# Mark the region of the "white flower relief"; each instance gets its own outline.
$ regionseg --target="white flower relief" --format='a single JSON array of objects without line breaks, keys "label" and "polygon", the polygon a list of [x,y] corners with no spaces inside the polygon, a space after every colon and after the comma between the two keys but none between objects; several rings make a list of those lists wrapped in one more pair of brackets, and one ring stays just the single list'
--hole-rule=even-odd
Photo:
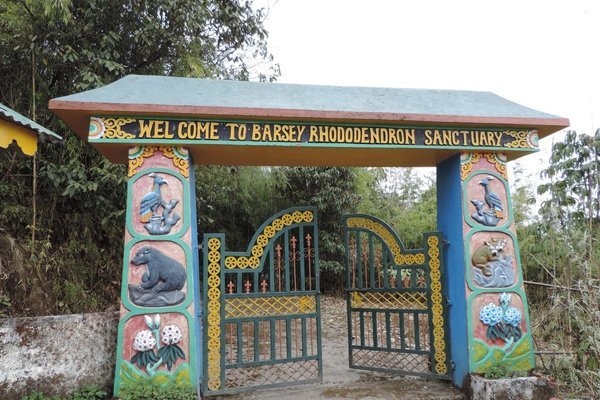
[{"label": "white flower relief", "polygon": [[184,338],[179,327],[175,325],[168,325],[163,328],[161,337],[162,342],[166,345],[170,345],[178,343]]},{"label": "white flower relief", "polygon": [[154,336],[150,330],[142,330],[136,334],[133,344],[133,349],[137,351],[145,351],[150,350],[154,348],[156,344],[156,340]]}]

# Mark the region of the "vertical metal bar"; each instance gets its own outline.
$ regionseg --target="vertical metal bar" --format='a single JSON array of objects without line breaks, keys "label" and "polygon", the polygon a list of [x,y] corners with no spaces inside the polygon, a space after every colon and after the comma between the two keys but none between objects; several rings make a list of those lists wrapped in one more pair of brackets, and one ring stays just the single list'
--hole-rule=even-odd
[{"label": "vertical metal bar", "polygon": [[362,252],[360,236],[361,236],[361,232],[357,230],[356,233],[356,248],[357,250],[356,255],[357,253],[356,261],[357,269],[356,273],[358,280],[356,287],[359,288],[363,288],[362,269]]},{"label": "vertical metal bar", "polygon": [[[369,286],[369,261],[371,257],[371,255],[368,251],[367,249],[364,249],[363,253],[364,255],[364,259],[360,262],[364,262],[364,280],[363,285],[364,283],[364,288],[368,288]],[[368,243],[368,239],[363,239],[363,243],[364,247],[366,247]],[[369,234],[366,236],[368,237],[371,235]]]},{"label": "vertical metal bar", "polygon": [[390,312],[386,310],[385,315],[385,319],[386,339],[386,347],[391,350],[391,332],[392,332],[390,320]]},{"label": "vertical metal bar", "polygon": [[406,349],[405,336],[404,318],[404,314],[403,312],[399,312],[398,314],[399,318],[399,322],[400,338],[401,349]]},{"label": "vertical metal bar", "polygon": [[374,311],[372,313],[372,320],[371,318],[372,323],[373,341],[373,347],[378,347],[377,344],[377,333],[378,335],[377,328],[377,313],[378,312]]},{"label": "vertical metal bar", "polygon": [[307,354],[307,319],[308,318],[305,317],[301,318],[301,325],[302,345],[301,343],[302,351],[302,357],[306,358]]},{"label": "vertical metal bar", "polygon": [[257,269],[254,273],[253,280],[253,293],[260,293],[259,287],[260,281],[259,272]]},{"label": "vertical metal bar", "polygon": [[282,338],[283,336],[282,321],[283,320],[279,319],[277,321],[278,330],[277,328],[278,344],[278,351],[279,359],[282,359]]},{"label": "vertical metal bar", "polygon": [[238,366],[242,364],[243,360],[243,328],[243,324],[244,323],[241,322],[237,323],[237,345],[238,343],[237,350],[237,361],[236,363]]},{"label": "vertical metal bar", "polygon": [[373,240],[374,236],[373,234],[369,234],[369,259],[368,257],[369,265],[369,275],[370,285],[371,289],[376,287],[375,282],[375,271],[374,264],[375,260],[374,259],[374,255]]},{"label": "vertical metal bar", "polygon": [[289,231],[285,231],[284,236],[284,261],[285,269],[284,273],[285,277],[285,290],[286,292],[290,292],[290,262],[289,239]]},{"label": "vertical metal bar", "polygon": [[274,249],[272,243],[267,249],[267,250],[269,254],[269,289],[270,293],[275,291],[274,269],[275,269],[274,254]]},{"label": "vertical metal bar", "polygon": [[288,318],[285,319],[286,335],[286,351],[287,357],[288,359],[292,358],[292,354],[291,349],[292,349],[291,336],[291,320]]},{"label": "vertical metal bar", "polygon": [[291,245],[292,245],[292,249],[290,254],[291,256],[291,262],[293,266],[292,274],[293,282],[293,290],[296,291],[298,290],[297,279],[298,281],[297,272],[297,245],[298,241],[295,236],[296,235],[292,234]]},{"label": "vertical metal bar", "polygon": [[[312,291],[312,254],[311,241],[311,237],[309,233],[307,236],[307,244],[308,264],[308,273],[309,291]],[[313,235],[314,237],[314,233],[313,231]]]},{"label": "vertical metal bar", "polygon": [[304,244],[305,237],[304,236],[304,227],[300,225],[299,232],[299,244],[300,278],[300,290],[305,291],[306,289],[305,265]]},{"label": "vertical metal bar", "polygon": [[381,264],[382,262],[381,257],[382,253],[380,249],[382,248],[378,247],[377,247],[375,260],[376,266],[377,283],[377,287],[380,288],[382,287],[381,282],[381,276],[382,278],[381,269]]},{"label": "vertical metal bar", "polygon": [[238,293],[239,294],[244,292],[243,279],[243,274],[240,272],[236,272],[236,281],[237,281],[235,289],[236,293]]},{"label": "vertical metal bar", "polygon": [[363,311],[359,311],[359,315],[360,333],[360,340],[361,346],[365,346],[365,328]]},{"label": "vertical metal bar", "polygon": [[254,349],[253,361],[260,361],[260,357],[259,352],[260,348],[259,344],[260,334],[259,325],[259,321],[255,320],[253,323],[253,341]]},{"label": "vertical metal bar", "polygon": [[235,323],[229,323],[230,349],[230,361],[233,365],[235,363],[235,359],[234,344],[234,333],[235,329],[234,327]]},{"label": "vertical metal bar", "polygon": [[272,361],[276,360],[276,329],[275,322],[277,322],[273,319],[269,319],[270,340],[270,360]]},{"label": "vertical metal bar", "polygon": [[386,288],[390,288],[389,273],[389,266],[390,268],[389,259],[389,254],[383,243],[382,244],[382,257],[384,282],[384,287]]},{"label": "vertical metal bar", "polygon": [[420,350],[420,339],[419,318],[419,314],[415,311],[413,318],[414,323],[415,327],[415,350]]},{"label": "vertical metal bar", "polygon": [[351,296],[352,292],[348,291],[346,293],[347,318],[348,334],[348,345],[349,363],[349,367],[353,367],[353,348],[354,344],[353,339],[356,334],[355,333],[356,326],[354,326],[352,317],[351,304]]}]

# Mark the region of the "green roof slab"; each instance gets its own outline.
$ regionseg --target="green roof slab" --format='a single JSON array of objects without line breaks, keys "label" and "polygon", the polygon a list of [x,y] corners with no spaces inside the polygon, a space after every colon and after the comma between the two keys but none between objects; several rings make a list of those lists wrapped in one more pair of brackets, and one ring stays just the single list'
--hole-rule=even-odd
[{"label": "green roof slab", "polygon": [[[412,126],[455,127],[467,129],[519,129],[536,130],[540,139],[570,125],[567,119],[525,107],[489,92],[446,90],[324,86],[250,82],[155,76],[130,75],[103,87],[50,100],[50,108],[86,141],[91,117],[124,116],[136,118],[193,119],[210,119],[224,121],[293,121],[301,123],[382,126]],[[115,147],[107,143],[92,143],[114,161],[124,162],[127,157],[114,155]],[[423,163],[427,165],[440,161],[441,154]],[[527,154],[522,152],[508,156],[512,159]],[[446,148],[444,157],[450,154]]]}]

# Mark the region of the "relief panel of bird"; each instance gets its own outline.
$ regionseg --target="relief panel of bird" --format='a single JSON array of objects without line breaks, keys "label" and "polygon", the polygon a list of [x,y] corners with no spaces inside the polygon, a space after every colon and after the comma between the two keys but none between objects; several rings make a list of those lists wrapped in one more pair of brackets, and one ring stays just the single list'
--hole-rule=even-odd
[{"label": "relief panel of bird", "polygon": [[[173,209],[179,204],[179,199],[172,199],[167,200],[165,194],[169,192],[164,188],[169,185],[169,181],[161,174],[152,172],[138,179],[138,181],[147,179],[151,179],[152,184],[149,191],[147,191],[139,201],[139,221],[147,232],[152,235],[160,235],[169,234],[173,228],[182,217]],[[174,190],[168,191],[172,193]]]},{"label": "relief panel of bird", "polygon": [[505,205],[507,201],[504,185],[494,177],[488,175],[478,181],[475,176],[468,184],[468,195],[471,204],[475,207],[475,211],[471,216],[472,219],[481,224],[488,226],[497,226],[499,222],[505,218]]}]

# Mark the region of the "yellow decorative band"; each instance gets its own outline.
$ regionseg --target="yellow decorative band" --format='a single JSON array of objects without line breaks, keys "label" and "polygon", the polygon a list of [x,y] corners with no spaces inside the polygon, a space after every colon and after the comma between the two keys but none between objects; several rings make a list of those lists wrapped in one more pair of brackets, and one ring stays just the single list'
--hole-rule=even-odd
[{"label": "yellow decorative band", "polygon": [[351,298],[351,308],[368,308],[391,309],[402,309],[427,310],[427,298],[425,293],[419,292],[353,292]]},{"label": "yellow decorative band", "polygon": [[423,253],[411,254],[403,254],[400,245],[390,230],[379,222],[367,218],[359,217],[352,217],[347,219],[347,228],[358,228],[368,230],[377,234],[386,244],[390,250],[394,258],[394,262],[398,265],[406,265],[423,264],[425,261],[425,257]]},{"label": "yellow decorative band", "polygon": [[231,319],[236,318],[282,316],[289,315],[308,314],[316,312],[316,301],[315,296],[275,296],[271,297],[257,297],[251,298],[247,297],[241,298],[230,298],[225,300],[225,318]]},{"label": "yellow decorative band", "polygon": [[432,323],[434,327],[433,332],[433,341],[435,365],[435,372],[440,375],[444,375],[448,372],[446,362],[446,345],[444,335],[444,329],[443,308],[442,304],[443,300],[441,292],[442,286],[440,280],[441,276],[439,255],[440,257],[439,244],[439,238],[436,236],[430,236],[427,241],[428,249],[431,284],[432,318]]},{"label": "yellow decorative band", "polygon": [[221,386],[221,338],[220,340],[221,333],[220,322],[221,324],[220,309],[221,302],[220,279],[221,240],[217,238],[210,238],[208,241],[208,257],[210,261],[208,268],[208,308],[208,330],[208,386],[208,390],[218,390]]}]

